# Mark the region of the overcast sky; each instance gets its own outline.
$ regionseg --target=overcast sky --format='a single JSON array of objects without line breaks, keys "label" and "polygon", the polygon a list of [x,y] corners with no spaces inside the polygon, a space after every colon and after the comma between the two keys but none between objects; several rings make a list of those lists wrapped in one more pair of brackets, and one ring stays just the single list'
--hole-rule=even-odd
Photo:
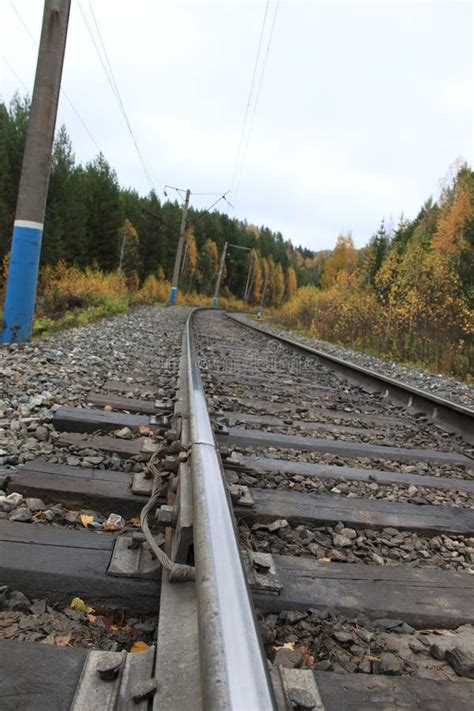
[{"label": "overcast sky", "polygon": [[[362,246],[377,229],[382,217],[397,222],[401,213],[413,218],[424,200],[439,190],[439,182],[457,157],[473,161],[473,15],[471,2],[308,2],[284,1],[279,4],[258,103],[252,123],[253,104],[246,127],[251,127],[238,193],[233,192],[234,209],[219,205],[234,216],[281,231],[286,238],[315,250],[332,248],[339,232],[351,230],[357,246]],[[165,182],[198,192],[224,191],[231,188],[266,1],[215,2],[144,0],[90,0],[133,129],[161,198]],[[117,172],[121,184],[146,193],[150,187],[83,20],[80,5],[92,25],[89,0],[73,0],[62,85],[99,147]],[[43,0],[0,0],[0,99],[9,101],[15,90],[32,90],[37,51],[14,10],[18,11],[34,38],[39,40]],[[67,101],[62,96],[58,120],[66,124],[79,161],[89,161],[98,151]],[[269,5],[254,98],[257,91],[276,6],[272,0]],[[191,199],[196,207],[206,207],[214,198],[196,195]]]}]

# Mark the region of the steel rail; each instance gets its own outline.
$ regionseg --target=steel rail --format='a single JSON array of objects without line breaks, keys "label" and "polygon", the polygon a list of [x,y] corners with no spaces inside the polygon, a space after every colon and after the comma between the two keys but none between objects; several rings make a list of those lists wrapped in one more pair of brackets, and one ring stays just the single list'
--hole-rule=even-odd
[{"label": "steel rail", "polygon": [[195,310],[189,316],[186,325],[187,368],[189,392],[190,443],[193,495],[194,540],[201,676],[203,692],[203,704],[207,711],[264,711],[277,708],[257,627],[252,603],[240,554],[232,511],[224,484],[222,465],[213,434],[191,329]]},{"label": "steel rail", "polygon": [[312,354],[338,372],[357,384],[372,391],[380,392],[393,401],[417,412],[421,412],[434,422],[446,430],[462,435],[469,443],[474,443],[474,410],[422,390],[362,366],[356,365],[307,345],[297,342],[288,337],[267,332],[257,325],[240,319],[231,314],[225,314],[229,319],[270,338],[276,339],[298,350]]}]

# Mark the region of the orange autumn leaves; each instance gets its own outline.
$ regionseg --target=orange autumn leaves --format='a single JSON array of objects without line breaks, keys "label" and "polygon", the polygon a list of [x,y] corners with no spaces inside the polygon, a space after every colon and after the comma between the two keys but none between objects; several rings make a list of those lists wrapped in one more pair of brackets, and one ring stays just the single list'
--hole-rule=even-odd
[{"label": "orange autumn leaves", "polygon": [[[123,611],[117,610],[104,611],[106,610],[97,611],[81,598],[75,595],[72,599],[69,605],[64,611],[73,610],[73,611],[83,613],[82,622],[89,626],[94,626],[98,625],[112,633],[124,633],[132,638],[138,634],[136,629],[128,623]],[[81,643],[81,634],[75,636],[75,632],[71,631],[60,634],[54,636],[54,645],[64,647],[71,647]],[[151,646],[144,641],[135,639],[133,643],[129,642],[130,646],[129,652],[134,653],[146,652]]]},{"label": "orange autumn leaves", "polygon": [[317,338],[404,361],[422,364],[436,371],[463,377],[472,371],[472,348],[470,344],[474,330],[474,173],[466,166],[461,166],[451,185],[445,188],[438,202],[427,201],[414,221],[401,220],[396,231],[386,232],[383,225],[367,246],[357,252],[349,235],[340,236],[333,252],[322,264],[321,289],[311,286],[302,287],[279,312],[279,321],[291,328],[304,329]]}]

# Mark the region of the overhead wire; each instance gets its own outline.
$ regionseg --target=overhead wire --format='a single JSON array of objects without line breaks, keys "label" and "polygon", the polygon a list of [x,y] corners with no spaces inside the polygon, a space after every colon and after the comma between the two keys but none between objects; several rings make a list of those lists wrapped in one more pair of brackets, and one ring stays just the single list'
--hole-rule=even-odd
[{"label": "overhead wire", "polygon": [[230,190],[230,194],[233,195],[237,173],[239,167],[247,122],[253,93],[262,44],[267,17],[270,0],[266,1],[263,19],[260,31],[258,46],[253,69],[247,102],[244,114],[244,119],[242,125],[233,175]]},{"label": "overhead wire", "polygon": [[194,192],[193,190],[192,194],[194,195],[201,196],[220,196],[223,194],[220,192]]},{"label": "overhead wire", "polygon": [[2,55],[2,58],[5,63],[16,78],[18,82],[22,85],[27,92],[29,91],[29,90],[25,83],[21,78],[13,67],[4,55]]},{"label": "overhead wire", "polygon": [[32,41],[37,47],[37,43],[35,39],[29,29],[12,0],[10,0],[10,5],[29,36]]},{"label": "overhead wire", "polygon": [[247,137],[240,167],[240,171],[236,183],[234,195],[234,205],[236,204],[241,181],[242,179],[245,163],[256,113],[257,108],[261,93],[264,77],[273,36],[280,3],[280,0],[277,0],[274,13],[263,63],[258,86],[248,130]]},{"label": "overhead wire", "polygon": [[191,227],[197,223],[204,215],[204,214],[209,213],[210,210],[222,200],[224,200],[228,203],[226,196],[229,192],[230,191],[226,191],[224,194],[220,194],[220,197],[213,203],[207,208],[201,211],[199,215],[193,220],[189,222],[188,227]]},{"label": "overhead wire", "polygon": [[[60,90],[61,95],[65,98],[87,134],[89,138],[99,152],[101,150],[90,130],[64,88],[61,85]],[[31,32],[29,28],[23,19],[17,8],[12,0],[10,0],[10,5],[24,29],[33,43],[35,47],[38,47],[38,43]],[[5,62],[6,62],[17,78],[27,91],[29,90],[21,79],[20,79],[15,71],[8,62],[5,57],[3,57]]]},{"label": "overhead wire", "polygon": [[99,41],[102,50],[103,56],[100,51],[94,36],[94,34],[88,21],[80,0],[78,0],[78,5],[86,27],[103,69],[118,105],[120,111],[131,137],[146,178],[152,190],[156,192],[155,186],[151,172],[144,158],[140,149],[134,132],[131,125],[112,67],[92,5],[90,1],[88,2],[91,14]]}]

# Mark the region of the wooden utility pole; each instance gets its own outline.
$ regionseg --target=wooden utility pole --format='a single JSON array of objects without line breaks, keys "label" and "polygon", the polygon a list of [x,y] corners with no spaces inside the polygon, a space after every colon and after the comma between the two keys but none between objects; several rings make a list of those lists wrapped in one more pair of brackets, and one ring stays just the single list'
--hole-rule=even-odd
[{"label": "wooden utility pole", "polygon": [[2,344],[30,341],[31,337],[45,211],[51,163],[51,159],[70,9],[70,0],[45,0],[42,28],[31,108],[26,138],[13,233],[2,328]]},{"label": "wooden utility pole", "polygon": [[219,271],[217,277],[214,294],[212,301],[212,306],[217,306],[217,303],[220,286],[221,281],[224,267],[226,254],[228,245],[227,240],[224,244],[223,252],[222,253]]},{"label": "wooden utility pole", "polygon": [[262,310],[266,292],[267,287],[268,283],[268,271],[265,275],[265,279],[263,288],[260,301],[258,312],[258,318],[260,319],[262,314]]},{"label": "wooden utility pole", "polygon": [[250,253],[249,267],[247,277],[243,300],[248,302],[250,293],[252,283],[251,278],[252,280],[253,263],[252,256]]},{"label": "wooden utility pole", "polygon": [[172,284],[170,295],[169,304],[174,305],[176,301],[182,254],[186,228],[187,215],[191,191],[188,189],[186,192],[185,201],[183,207],[179,239],[174,268]]}]

